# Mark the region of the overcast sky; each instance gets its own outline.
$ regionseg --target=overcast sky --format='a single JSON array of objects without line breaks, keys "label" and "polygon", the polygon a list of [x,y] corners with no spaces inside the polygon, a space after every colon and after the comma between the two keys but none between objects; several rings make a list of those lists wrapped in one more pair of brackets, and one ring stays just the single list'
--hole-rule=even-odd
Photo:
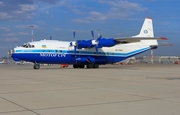
[{"label": "overcast sky", "polygon": [[[179,13],[180,9],[180,0],[0,0],[0,57],[7,56],[7,51],[12,48],[16,45],[21,45],[27,42],[31,41],[32,36],[31,33],[31,29],[29,26],[34,25],[34,40],[48,39],[51,34],[53,39],[62,40],[66,40],[68,41],[73,40],[73,30],[76,30],[76,39],[92,39],[90,32],[93,28],[95,36],[97,36],[97,31],[99,28],[103,37],[125,37],[132,36],[138,34],[140,30],[145,17],[150,17],[153,19],[155,36],[158,37],[164,36],[170,39],[166,42],[174,44],[174,46],[170,47],[166,46],[161,47],[154,51],[154,55],[180,55],[180,17]],[[163,43],[165,42],[160,40],[159,44]],[[151,53],[149,52],[143,55],[148,55]]]}]

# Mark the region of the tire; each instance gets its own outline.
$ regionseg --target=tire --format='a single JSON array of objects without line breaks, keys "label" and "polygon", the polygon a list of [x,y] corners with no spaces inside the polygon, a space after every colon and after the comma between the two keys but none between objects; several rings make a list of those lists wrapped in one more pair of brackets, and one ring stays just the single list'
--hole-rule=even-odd
[{"label": "tire", "polygon": [[79,65],[79,68],[84,68],[86,66],[84,65]]},{"label": "tire", "polygon": [[87,64],[87,67],[88,69],[93,68],[93,64]]},{"label": "tire", "polygon": [[73,68],[78,68],[78,65],[73,65]]},{"label": "tire", "polygon": [[94,63],[93,68],[99,68],[99,64],[95,64]]},{"label": "tire", "polygon": [[34,64],[33,68],[36,69],[40,69],[40,64]]}]

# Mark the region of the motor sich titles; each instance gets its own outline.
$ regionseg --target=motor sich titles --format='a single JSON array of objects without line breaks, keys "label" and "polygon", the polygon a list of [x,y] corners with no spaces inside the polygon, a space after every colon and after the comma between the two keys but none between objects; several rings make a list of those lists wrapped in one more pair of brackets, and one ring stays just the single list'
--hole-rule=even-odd
[{"label": "motor sich titles", "polygon": [[62,53],[40,53],[40,56],[43,57],[66,57],[66,54]]}]

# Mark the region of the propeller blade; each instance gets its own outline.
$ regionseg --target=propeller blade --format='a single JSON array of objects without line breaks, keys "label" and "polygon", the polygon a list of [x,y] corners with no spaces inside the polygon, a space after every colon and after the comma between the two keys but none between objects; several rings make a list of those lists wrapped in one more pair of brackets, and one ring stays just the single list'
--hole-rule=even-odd
[{"label": "propeller blade", "polygon": [[73,34],[74,40],[75,38],[75,31],[74,29]]},{"label": "propeller blade", "polygon": [[[74,51],[76,57],[76,55],[77,43],[78,42],[74,42],[72,43],[71,41],[71,45],[74,45]],[[73,37],[75,40],[75,29],[73,32]]]},{"label": "propeller blade", "polygon": [[74,47],[75,57],[76,55],[76,46],[74,46]]},{"label": "propeller blade", "polygon": [[98,47],[99,46],[95,45],[96,53],[98,56]]},{"label": "propeller blade", "polygon": [[91,30],[91,34],[94,40],[94,34],[93,30]]}]

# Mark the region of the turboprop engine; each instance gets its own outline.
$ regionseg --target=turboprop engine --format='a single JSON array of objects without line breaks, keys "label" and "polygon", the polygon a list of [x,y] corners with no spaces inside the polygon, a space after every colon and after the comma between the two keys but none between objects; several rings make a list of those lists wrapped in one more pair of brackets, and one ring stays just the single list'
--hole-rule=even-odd
[{"label": "turboprop engine", "polygon": [[99,46],[98,47],[98,48],[105,47],[111,47],[115,45],[116,45],[116,41],[112,38],[106,38],[108,39],[104,38],[99,38],[101,39],[93,40],[92,39],[92,44],[95,45]]},{"label": "turboprop engine", "polygon": [[100,38],[96,40],[78,40],[75,42],[71,42],[71,46],[72,45],[77,47],[77,49],[86,48],[91,48],[97,46],[99,47],[97,48],[107,47],[111,47],[115,45],[116,45],[116,41],[112,38],[107,38],[109,39],[104,38]]}]

